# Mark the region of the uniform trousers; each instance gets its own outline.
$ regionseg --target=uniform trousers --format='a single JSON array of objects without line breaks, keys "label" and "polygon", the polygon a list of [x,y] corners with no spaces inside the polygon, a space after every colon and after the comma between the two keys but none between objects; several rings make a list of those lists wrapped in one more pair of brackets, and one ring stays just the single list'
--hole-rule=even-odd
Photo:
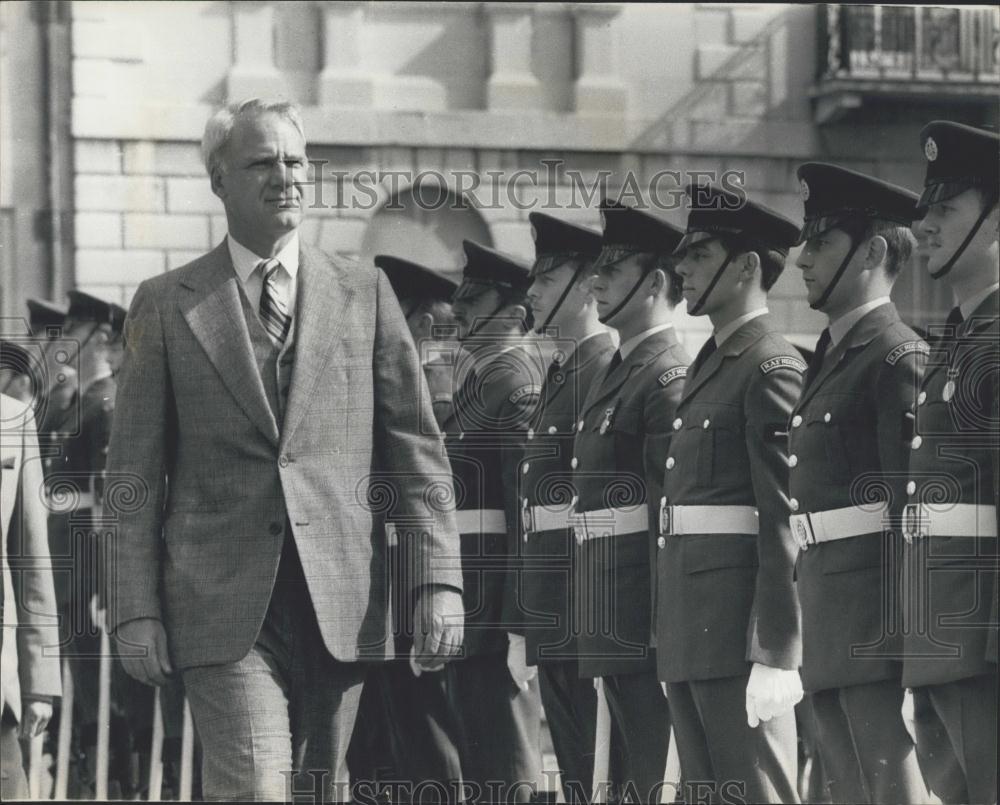
[{"label": "uniform trousers", "polygon": [[914,722],[919,760],[929,787],[944,803],[997,803],[997,672],[944,683],[913,688],[914,704]]},{"label": "uniform trousers", "polygon": [[923,803],[928,801],[928,794],[921,775],[913,742],[905,727],[901,713],[904,692],[896,678],[824,690],[810,694],[815,720],[817,744],[832,801],[836,803]]},{"label": "uniform trousers", "polygon": [[504,653],[488,653],[450,662],[445,667],[448,697],[459,731],[462,778],[470,788],[473,800],[485,802],[530,802],[537,790],[541,774],[540,738],[541,710],[537,679],[530,681],[527,692],[520,690],[511,678]]},{"label": "uniform trousers", "polygon": [[659,801],[666,767],[671,723],[671,712],[654,670],[648,670],[635,673],[603,676],[602,681],[612,721],[615,726],[613,745],[619,742],[625,765],[619,772],[624,796],[637,796],[640,802]]},{"label": "uniform trousers", "polygon": [[566,803],[582,803],[590,800],[594,767],[597,706],[597,696],[592,679],[579,677],[578,663],[572,659],[539,663],[539,689],[560,773],[561,785]]},{"label": "uniform trousers", "polygon": [[18,739],[19,731],[19,724],[10,711],[5,706],[0,724],[0,796],[5,801],[10,801],[27,799],[29,794],[28,784],[23,765],[23,758],[21,746]]},{"label": "uniform trousers", "polygon": [[687,802],[740,803],[795,803],[799,801],[796,784],[797,736],[795,717],[793,710],[750,728],[747,722],[745,696],[748,674],[734,677],[668,683],[667,689],[681,770],[683,799]]},{"label": "uniform trousers", "polygon": [[247,656],[233,663],[184,669],[183,677],[194,722],[203,746],[202,785],[206,800],[289,801],[293,795],[311,797],[310,802],[350,800],[345,759],[361,695],[366,664],[339,662],[330,655],[324,644],[294,546],[287,545],[261,631]]}]

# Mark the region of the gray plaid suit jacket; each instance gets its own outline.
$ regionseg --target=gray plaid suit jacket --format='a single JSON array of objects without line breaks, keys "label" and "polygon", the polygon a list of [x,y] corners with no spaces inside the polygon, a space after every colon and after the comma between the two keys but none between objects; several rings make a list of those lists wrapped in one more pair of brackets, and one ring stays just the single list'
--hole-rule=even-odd
[{"label": "gray plaid suit jacket", "polygon": [[337,660],[384,659],[392,653],[385,518],[408,523],[415,541],[406,577],[407,593],[422,585],[441,584],[461,590],[458,538],[449,494],[433,494],[452,479],[413,343],[387,277],[376,269],[344,264],[315,249],[301,246],[296,318],[296,360],[286,411],[280,427],[270,406],[254,358],[235,273],[224,242],[207,255],[139,285],[126,322],[126,347],[109,455],[109,484],[138,489],[137,495],[105,493],[119,519],[109,606],[112,627],[143,616],[164,621],[173,662],[178,668],[234,662],[249,653],[265,616],[287,528],[291,527],[325,646]]}]

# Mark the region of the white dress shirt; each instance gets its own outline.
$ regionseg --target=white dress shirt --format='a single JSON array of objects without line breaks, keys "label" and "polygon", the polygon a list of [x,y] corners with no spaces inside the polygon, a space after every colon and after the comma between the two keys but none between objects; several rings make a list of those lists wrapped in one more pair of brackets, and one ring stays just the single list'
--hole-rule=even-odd
[{"label": "white dress shirt", "polygon": [[[238,242],[230,233],[227,237],[227,244],[234,269],[254,311],[259,311],[263,285],[263,276],[258,267],[265,258],[258,255]],[[281,264],[284,270],[278,272],[277,281],[278,287],[284,292],[287,309],[294,317],[299,259],[299,239],[297,231],[286,245],[275,257]]]},{"label": "white dress shirt", "polygon": [[830,345],[833,346],[839,343],[853,327],[860,320],[871,311],[885,304],[889,304],[891,300],[888,296],[881,296],[857,307],[834,320],[829,321]]},{"label": "white dress shirt", "polygon": [[642,342],[651,336],[674,326],[671,322],[655,326],[643,331],[621,343],[619,350],[623,360]]},{"label": "white dress shirt", "polygon": [[768,313],[769,311],[767,307],[763,307],[751,311],[738,317],[721,328],[714,335],[717,347],[721,346],[726,340],[745,324],[752,320]]}]

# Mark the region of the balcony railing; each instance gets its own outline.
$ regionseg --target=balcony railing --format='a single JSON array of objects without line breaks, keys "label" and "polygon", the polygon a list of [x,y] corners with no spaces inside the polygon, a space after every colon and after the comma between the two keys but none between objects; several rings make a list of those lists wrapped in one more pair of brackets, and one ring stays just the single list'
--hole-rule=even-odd
[{"label": "balcony railing", "polygon": [[949,95],[956,100],[995,99],[1000,85],[1000,9],[996,6],[964,7],[826,4],[820,7],[817,85],[814,95],[820,98],[847,91],[876,95]]}]

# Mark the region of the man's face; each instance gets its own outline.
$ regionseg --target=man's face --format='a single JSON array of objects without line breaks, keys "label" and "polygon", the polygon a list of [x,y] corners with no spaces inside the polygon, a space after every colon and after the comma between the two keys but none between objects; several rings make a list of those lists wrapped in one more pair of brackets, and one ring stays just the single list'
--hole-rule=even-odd
[{"label": "man's face", "polygon": [[[810,304],[814,303],[823,295],[852,246],[851,237],[842,230],[834,228],[814,236],[805,243],[796,262],[796,266],[801,270],[807,291],[807,299]],[[824,308],[837,308],[849,294],[853,284],[850,279],[855,275],[856,264],[864,258],[864,244],[854,252],[851,265],[837,284],[824,305]]]},{"label": "man's face", "polygon": [[[541,326],[548,318],[559,302],[569,283],[573,282],[574,276],[579,265],[576,261],[571,261],[536,277],[527,292],[527,298],[532,310],[536,326]],[[570,290],[553,319],[549,322],[549,326],[558,326],[562,320],[578,312],[586,295],[586,291],[574,282],[574,288]]]},{"label": "man's face", "polygon": [[[938,271],[952,258],[972,229],[982,212],[982,203],[979,195],[974,189],[969,189],[958,195],[929,206],[923,219],[913,228],[921,231],[918,242],[926,239],[927,270],[932,273]],[[963,265],[979,264],[982,255],[987,254],[997,241],[997,211],[996,206],[980,228],[952,270],[961,272]]]},{"label": "man's face", "polygon": [[501,299],[500,293],[496,288],[486,284],[475,284],[471,290],[464,291],[461,299],[454,300],[452,304],[452,310],[458,330],[459,340],[467,338],[473,328],[478,326],[478,331],[482,330],[486,320],[497,314]]},{"label": "man's face", "polygon": [[692,310],[705,293],[720,267],[728,257],[728,253],[720,240],[714,238],[698,242],[686,249],[675,270],[682,280],[683,286],[683,296],[687,303],[688,312],[694,315],[707,315],[731,299],[736,290],[739,276],[736,266],[731,264],[720,278],[702,308],[696,312]]},{"label": "man's face", "polygon": [[[591,291],[595,300],[599,317],[602,321],[620,305],[642,278],[641,255],[634,253],[615,263],[602,265],[594,276]],[[641,289],[636,292],[625,306],[613,316],[614,320],[621,322],[628,318],[629,313],[638,310],[645,295]],[[650,276],[646,275],[645,282],[651,282]],[[614,321],[606,320],[609,325],[614,326]]]},{"label": "man's face", "polygon": [[307,179],[306,145],[303,136],[288,119],[273,113],[266,113],[251,118],[238,120],[234,126],[230,139],[222,154],[221,167],[212,173],[213,192],[224,202],[230,227],[240,240],[240,233],[250,233],[253,239],[266,234],[275,240],[297,228],[302,219],[302,195],[300,183]]}]

